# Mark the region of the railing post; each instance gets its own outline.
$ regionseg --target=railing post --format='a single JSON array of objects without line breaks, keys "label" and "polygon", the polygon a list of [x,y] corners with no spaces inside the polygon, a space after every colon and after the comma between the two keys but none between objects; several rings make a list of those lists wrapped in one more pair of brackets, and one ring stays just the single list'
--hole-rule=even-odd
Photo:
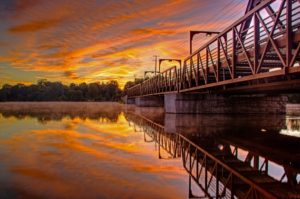
[{"label": "railing post", "polygon": [[233,27],[232,32],[232,78],[235,78],[235,74],[236,62],[236,34],[237,34],[234,29]]},{"label": "railing post", "polygon": [[217,82],[221,81],[220,80],[219,75],[220,68],[221,66],[220,53],[220,43],[219,39],[215,40],[217,41]]},{"label": "railing post", "polygon": [[171,72],[172,72],[170,68],[169,73],[169,91],[171,91],[171,86],[172,76]]},{"label": "railing post", "polygon": [[200,58],[200,53],[197,53],[197,75],[196,73],[197,77],[196,83],[197,87],[200,83],[200,74],[199,76],[200,70],[200,63],[199,56]]},{"label": "railing post", "polygon": [[189,63],[190,61],[190,65],[189,69],[190,67],[189,76],[189,86],[192,87],[192,73],[193,61],[191,56]]},{"label": "railing post", "polygon": [[257,72],[259,56],[259,44],[258,44],[260,36],[259,25],[259,21],[256,15],[256,14],[253,15],[254,21],[254,73],[256,74]]},{"label": "railing post", "polygon": [[218,163],[216,163],[216,177],[215,175],[216,181],[216,199],[220,198],[219,197],[219,178],[218,167]]},{"label": "railing post", "polygon": [[208,170],[207,165],[207,157],[205,153],[204,157],[205,157],[204,163],[205,167],[204,165],[205,175],[205,191],[209,190],[208,189],[207,180],[208,175],[207,177],[207,171],[208,173],[207,168]]},{"label": "railing post", "polygon": [[286,58],[285,73],[286,73],[290,72],[288,70],[290,66],[291,62],[292,54],[292,12],[292,0],[286,0]]},{"label": "railing post", "polygon": [[191,179],[191,175],[189,175],[189,192],[188,197],[191,198],[193,197],[192,190],[191,181],[192,183]]},{"label": "railing post", "polygon": [[209,68],[208,63],[209,65],[208,58],[208,47],[206,47],[206,56],[205,60],[206,58],[205,62],[206,66],[205,67],[206,71],[207,83],[209,83],[209,77],[208,79],[209,73]]}]

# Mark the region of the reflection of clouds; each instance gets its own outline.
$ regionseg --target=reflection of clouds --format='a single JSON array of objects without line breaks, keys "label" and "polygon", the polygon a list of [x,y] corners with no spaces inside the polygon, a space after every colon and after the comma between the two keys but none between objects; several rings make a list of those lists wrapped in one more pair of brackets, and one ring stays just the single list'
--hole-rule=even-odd
[{"label": "reflection of clouds", "polygon": [[280,134],[291,136],[298,137],[300,137],[300,117],[287,117],[286,120],[286,129],[282,129],[280,132]]},{"label": "reflection of clouds", "polygon": [[[141,134],[133,131],[133,127],[129,126],[123,114],[116,114],[118,119],[114,122],[102,123],[97,120],[66,117],[58,121],[51,121],[42,125],[33,121],[32,117],[25,114],[25,118],[19,119],[12,117],[7,118],[0,116],[0,124],[13,120],[14,124],[5,129],[5,133],[8,137],[0,138],[1,154],[7,157],[0,163],[7,165],[9,173],[14,182],[12,187],[9,180],[4,179],[6,185],[10,186],[13,191],[22,193],[41,198],[45,196],[52,198],[168,198],[183,198],[186,192],[182,187],[186,186],[185,174],[179,162],[171,160],[162,164],[157,158],[157,152],[143,142]],[[17,134],[13,134],[15,125],[24,127]],[[45,117],[51,110],[41,113]],[[121,108],[113,111],[119,113]],[[109,109],[109,104],[104,105]],[[35,106],[32,111],[37,111]],[[59,106],[57,104],[54,113]],[[104,113],[104,107],[100,107]]]}]

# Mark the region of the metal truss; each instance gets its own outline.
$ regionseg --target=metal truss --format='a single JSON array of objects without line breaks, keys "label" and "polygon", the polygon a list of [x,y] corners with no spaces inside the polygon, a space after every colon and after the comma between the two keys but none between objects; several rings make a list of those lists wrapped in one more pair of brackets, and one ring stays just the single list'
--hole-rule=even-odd
[{"label": "metal truss", "polygon": [[183,67],[173,67],[127,90],[130,97],[162,94],[169,92],[185,92],[194,91],[243,86],[247,85],[250,89],[253,84],[278,83],[287,82],[299,84],[300,66],[300,2],[295,0],[265,0],[263,1],[252,1],[249,5],[249,10],[245,15],[186,58],[183,62]]}]

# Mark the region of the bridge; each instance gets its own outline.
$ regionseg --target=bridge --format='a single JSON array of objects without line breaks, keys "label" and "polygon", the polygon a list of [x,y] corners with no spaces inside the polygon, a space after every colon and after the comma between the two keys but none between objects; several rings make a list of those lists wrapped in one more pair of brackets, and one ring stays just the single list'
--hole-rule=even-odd
[{"label": "bridge", "polygon": [[[192,133],[186,134],[184,131],[180,133],[170,133],[165,130],[165,127],[141,115],[136,115],[128,112],[125,116],[127,120],[137,131],[144,134],[145,142],[155,142],[158,146],[158,158],[162,159],[177,158],[181,158],[183,166],[189,177],[189,197],[193,198],[202,194],[200,198],[300,198],[300,188],[297,180],[297,176],[300,172],[299,165],[299,159],[295,158],[291,158],[290,152],[276,150],[269,144],[257,140],[253,142],[256,138],[252,135],[245,140],[245,137],[228,135],[216,137],[206,136],[199,133]],[[296,146],[299,142],[299,138],[285,138],[288,144]],[[281,176],[275,176],[271,165],[275,165],[283,171]],[[192,182],[201,189],[201,193],[194,193],[192,188]],[[283,137],[277,138],[273,138],[272,142],[279,145]],[[162,150],[169,154],[169,157],[162,157]],[[240,154],[244,154],[245,158],[242,158]]]},{"label": "bridge", "polygon": [[[214,37],[200,48],[193,52],[182,61],[177,59],[178,66],[174,66],[128,89],[126,98],[127,103],[134,103],[139,106],[164,106],[167,113],[206,113],[251,112],[255,111],[262,112],[280,113],[285,112],[285,106],[289,99],[286,95],[280,94],[293,93],[299,93],[300,85],[300,0],[249,0],[245,15]],[[214,110],[210,107],[219,107]],[[256,109],[250,108],[254,106]]]}]

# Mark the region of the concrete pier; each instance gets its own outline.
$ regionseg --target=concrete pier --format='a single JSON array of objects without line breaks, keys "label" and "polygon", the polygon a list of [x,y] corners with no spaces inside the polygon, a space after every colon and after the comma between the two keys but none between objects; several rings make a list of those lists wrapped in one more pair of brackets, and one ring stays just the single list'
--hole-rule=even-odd
[{"label": "concrete pier", "polygon": [[[290,103],[294,95],[269,95],[265,94],[247,95],[237,95],[203,94],[187,94],[173,93],[169,94],[148,96],[137,97],[131,98],[126,98],[126,104],[134,104],[139,107],[164,107],[165,113],[180,114],[284,114],[289,112],[288,105],[286,104]],[[300,112],[299,105],[296,112]]]},{"label": "concrete pier", "polygon": [[162,96],[146,96],[142,97],[137,97],[135,98],[135,102],[136,106],[143,107],[163,107],[164,105],[164,97]]},{"label": "concrete pier", "polygon": [[286,105],[288,102],[288,97],[283,95],[274,96],[262,95],[229,95],[203,94],[165,94],[164,98],[165,110],[166,113],[184,114],[200,114],[204,113],[221,114],[241,114],[245,113],[250,114],[282,114],[286,112]]},{"label": "concrete pier", "polygon": [[121,97],[121,101],[126,104],[135,104],[135,98],[128,98],[127,94],[126,96]]}]

